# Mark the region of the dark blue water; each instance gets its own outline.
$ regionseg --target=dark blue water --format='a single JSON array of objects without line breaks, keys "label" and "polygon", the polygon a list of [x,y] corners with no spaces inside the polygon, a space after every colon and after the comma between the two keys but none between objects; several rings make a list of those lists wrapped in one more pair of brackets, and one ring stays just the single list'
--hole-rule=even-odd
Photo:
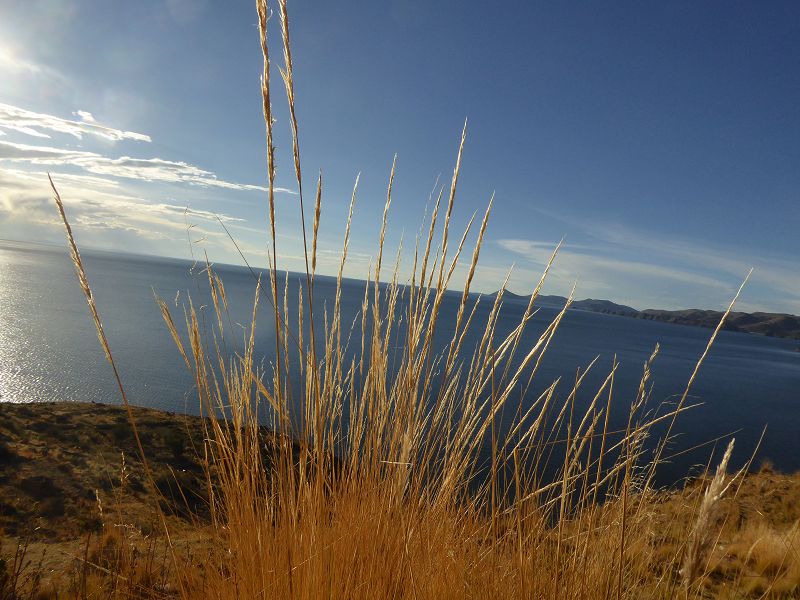
[{"label": "dark blue water", "polygon": [[[65,249],[5,242],[0,244],[0,401],[23,402],[60,400],[117,403],[120,399]],[[800,468],[800,353],[795,351],[800,342],[721,331],[692,389],[690,402],[703,404],[678,418],[678,437],[667,454],[673,454],[735,432],[737,447],[733,463],[742,464],[752,453],[765,425],[768,429],[756,460],[771,459],[779,469],[792,471]],[[180,305],[191,294],[196,306],[208,304],[206,275],[192,270],[190,262],[119,254],[85,252],[84,259],[109,340],[130,399],[134,404],[190,413],[198,410],[191,380],[165,326],[153,297],[154,291],[171,304],[178,323],[182,311],[172,303],[178,293]],[[635,397],[644,364],[658,341],[662,349],[652,369],[653,387],[650,404],[653,408],[680,395],[710,336],[710,330],[572,310],[566,316],[544,359],[528,399],[561,376],[560,401],[568,394],[577,369],[586,367],[598,354],[600,359],[584,383],[577,404],[586,405],[607,375],[615,355],[621,364],[617,372],[612,426],[623,426],[629,402]],[[255,284],[251,272],[241,267],[217,266],[216,271],[224,281],[233,320],[249,325]],[[262,301],[257,343],[266,364],[273,358],[274,330],[269,306]],[[343,323],[351,323],[360,310],[365,283],[350,280],[344,284],[342,303]],[[666,475],[675,479],[708,459],[713,444],[676,456]],[[437,336],[440,347],[448,340],[459,297],[454,294],[443,303]],[[557,311],[543,306],[527,330],[521,349],[529,348]],[[505,333],[517,324],[525,306],[519,301],[507,300],[497,329]],[[318,276],[315,292],[316,303],[332,306],[335,280]],[[481,304],[474,319],[475,335],[464,342],[470,355],[492,302],[488,299]],[[299,276],[290,274],[290,306],[296,307]]]}]

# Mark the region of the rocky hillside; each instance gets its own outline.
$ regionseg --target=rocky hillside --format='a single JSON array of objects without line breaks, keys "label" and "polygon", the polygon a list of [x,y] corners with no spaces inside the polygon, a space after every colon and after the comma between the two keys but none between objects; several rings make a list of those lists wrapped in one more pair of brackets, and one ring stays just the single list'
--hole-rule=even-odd
[{"label": "rocky hillside", "polygon": [[[695,309],[673,310],[647,309],[640,311],[632,307],[601,299],[574,300],[571,306],[574,309],[632,317],[663,322],[712,328],[716,327],[723,315],[721,311]],[[724,328],[727,330],[783,338],[800,340],[800,317],[791,314],[756,312],[752,313],[732,312],[729,316]],[[536,305],[562,309],[567,299],[557,295],[540,295],[537,299]],[[503,296],[506,301],[521,302],[527,303],[531,297],[519,295],[506,291]]]},{"label": "rocky hillside", "polygon": [[[729,316],[724,327],[726,330],[757,334],[775,337],[794,339],[800,339],[800,317],[787,314],[757,312],[753,313],[733,312]],[[637,313],[637,318],[673,323],[713,328],[717,326],[723,314],[719,311],[692,309],[673,311],[647,309]]]}]

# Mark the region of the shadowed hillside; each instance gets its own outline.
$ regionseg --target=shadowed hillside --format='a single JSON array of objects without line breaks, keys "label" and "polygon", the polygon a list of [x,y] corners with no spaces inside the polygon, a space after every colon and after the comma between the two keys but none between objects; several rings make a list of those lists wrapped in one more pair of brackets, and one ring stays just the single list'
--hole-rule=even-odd
[{"label": "shadowed hillside", "polygon": [[[608,300],[592,299],[574,300],[570,306],[574,309],[625,316],[676,324],[715,328],[720,321],[724,313],[720,311],[695,309],[674,310],[646,309],[640,311],[629,306],[618,304]],[[724,325],[724,330],[800,340],[800,317],[790,314],[757,312],[751,313],[731,312]],[[556,295],[539,295],[536,300],[536,305],[561,309],[565,305],[567,298]],[[531,297],[511,293],[506,291],[503,296],[506,301],[528,302]],[[496,298],[497,292],[490,296]]]}]

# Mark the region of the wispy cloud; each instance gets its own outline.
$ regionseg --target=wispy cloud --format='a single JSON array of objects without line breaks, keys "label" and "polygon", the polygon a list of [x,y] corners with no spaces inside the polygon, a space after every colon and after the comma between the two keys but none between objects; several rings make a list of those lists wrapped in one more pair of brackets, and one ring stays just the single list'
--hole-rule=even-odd
[{"label": "wispy cloud", "polygon": [[[64,197],[68,199],[68,209],[74,222],[85,229],[129,232],[146,239],[181,239],[185,234],[187,226],[184,216],[188,215],[192,220],[200,220],[215,226],[218,218],[226,223],[234,224],[244,222],[241,218],[204,210],[190,209],[180,204],[154,201],[126,193],[117,189],[108,189],[106,180],[92,177],[55,175],[54,179]],[[6,222],[14,220],[30,224],[58,227],[59,223],[52,205],[46,173],[4,169],[0,169],[0,217]]]},{"label": "wispy cloud", "polygon": [[[557,270],[568,273],[571,278],[582,280],[593,278],[599,270],[626,275],[655,277],[727,291],[731,291],[731,285],[716,278],[696,273],[690,270],[661,265],[656,263],[622,259],[603,255],[598,248],[593,251],[585,246],[577,247],[566,246],[559,253],[556,265]],[[501,239],[496,242],[504,249],[521,256],[539,266],[545,266],[555,245],[554,243],[519,239]],[[585,250],[577,250],[577,248],[588,248]]]},{"label": "wispy cloud", "polygon": [[[2,141],[0,145],[0,160],[33,165],[72,166],[93,174],[146,181],[184,184],[244,191],[267,191],[264,186],[232,182],[220,179],[213,173],[188,163],[157,158],[136,158],[125,156],[117,158],[112,158],[93,152],[52,147],[22,144]],[[278,187],[275,191],[290,194],[296,193],[292,189]]]},{"label": "wispy cloud", "polygon": [[[591,293],[607,293],[610,298],[641,307],[645,305],[657,308],[685,308],[689,305],[701,308],[719,308],[731,295],[752,266],[754,273],[739,305],[742,310],[784,311],[797,313],[800,309],[800,280],[797,276],[797,263],[793,257],[777,256],[749,251],[745,248],[730,247],[653,232],[638,230],[616,223],[587,223],[572,218],[569,223],[591,238],[582,246],[566,246],[560,254],[553,273],[555,281],[565,277],[577,279]],[[525,258],[526,263],[541,266],[546,262],[552,244],[538,240],[516,239],[501,239],[496,242],[503,250]]]},{"label": "wispy cloud", "polygon": [[610,244],[635,250],[644,249],[670,258],[675,261],[688,262],[699,268],[725,273],[739,279],[743,278],[750,268],[754,268],[753,280],[765,282],[783,292],[800,297],[800,279],[797,275],[797,260],[763,254],[754,255],[741,248],[727,248],[707,243],[702,243],[692,240],[650,232],[640,232],[618,224],[607,224],[594,230],[595,237]]},{"label": "wispy cloud", "polygon": [[[98,177],[90,175],[80,175],[68,173],[57,173],[57,177],[59,181],[68,182],[77,185],[84,185],[100,189],[118,189],[120,184],[117,180],[102,177]],[[20,180],[42,182],[46,182],[47,173],[43,171],[29,171],[14,169],[0,169],[0,185],[5,177],[12,176]]]},{"label": "wispy cloud", "polygon": [[699,240],[634,228],[610,220],[596,221],[536,208],[535,210],[572,227],[595,240],[584,248],[632,256],[652,256],[671,263],[678,263],[689,266],[694,271],[700,270],[729,276],[734,280],[741,280],[753,266],[754,270],[753,281],[763,280],[785,292],[800,297],[800,281],[797,277],[797,263],[793,256],[789,259],[784,256],[772,256],[759,252],[750,251],[740,246],[722,245],[703,240]]},{"label": "wispy cloud", "polygon": [[27,135],[40,138],[51,138],[51,133],[65,134],[80,139],[85,135],[91,135],[111,141],[132,140],[147,142],[151,142],[150,136],[140,133],[122,130],[99,124],[89,112],[80,110],[75,113],[81,120],[70,120],[42,113],[38,113],[14,106],[0,103],[0,129],[14,131]]},{"label": "wispy cloud", "polygon": [[94,117],[91,113],[87,111],[77,110],[73,114],[81,119],[81,121],[88,123],[97,123]]},{"label": "wispy cloud", "polygon": [[[228,199],[238,192],[265,192],[267,187],[219,178],[215,173],[187,162],[156,157],[112,156],[107,150],[110,145],[95,142],[130,140],[150,142],[149,136],[99,124],[92,113],[86,110],[75,110],[69,120],[0,103],[0,135],[10,134],[0,141],[0,230],[5,236],[44,237],[58,235],[58,227],[50,198],[46,171],[51,172],[63,196],[68,199],[70,217],[75,225],[86,234],[88,243],[106,247],[139,247],[144,240],[149,252],[175,254],[178,244],[202,244],[224,254],[228,243],[217,219],[234,228],[247,227],[248,221],[240,217],[186,207],[189,202],[209,209],[207,194],[199,193],[198,188],[229,190]],[[84,149],[61,143],[67,137],[95,141],[94,145]],[[38,143],[21,143],[19,134],[50,141]],[[293,189],[276,187],[275,191],[286,194],[297,194]]]},{"label": "wispy cloud", "polygon": [[506,250],[513,253],[518,254],[535,262],[541,262],[541,258],[550,255],[557,244],[554,243],[522,239],[500,239],[496,241],[499,246]]}]

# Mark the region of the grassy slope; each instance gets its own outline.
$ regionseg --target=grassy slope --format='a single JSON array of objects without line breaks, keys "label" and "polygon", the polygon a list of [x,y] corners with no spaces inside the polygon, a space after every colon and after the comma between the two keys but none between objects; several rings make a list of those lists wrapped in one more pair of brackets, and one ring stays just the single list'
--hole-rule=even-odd
[{"label": "grassy slope", "polygon": [[[0,405],[0,526],[8,535],[33,537],[42,540],[63,540],[78,537],[101,526],[98,501],[109,511],[121,481],[124,455],[125,481],[124,506],[126,515],[139,527],[151,528],[153,516],[152,493],[147,489],[125,412],[118,406],[79,403],[5,404]],[[172,507],[185,516],[185,504],[175,488],[175,481],[180,482],[192,513],[202,515],[205,511],[205,475],[201,464],[192,448],[193,442],[202,446],[203,428],[202,420],[138,407],[135,412],[156,483]]]},{"label": "grassy slope", "polygon": [[[77,403],[0,404],[0,529],[4,554],[10,557],[19,539],[31,541],[28,556],[33,566],[43,554],[44,579],[59,578],[79,564],[89,531],[98,539],[87,556],[93,563],[102,562],[104,522],[122,524],[137,536],[139,546],[161,535],[154,507],[155,496],[147,489],[123,409],[117,406]],[[796,591],[800,573],[794,572],[793,559],[786,564],[784,544],[797,542],[795,523],[800,517],[800,476],[780,474],[766,468],[745,478],[737,496],[724,498],[726,516],[710,570],[707,589],[716,596],[737,578],[741,589],[763,590],[778,576],[779,588],[786,592]],[[204,468],[194,449],[201,447],[205,420],[136,407],[135,414],[156,482],[166,498],[160,501],[167,511],[173,542],[195,554],[207,552],[211,545],[208,531]],[[653,534],[659,538],[665,558],[672,557],[686,538],[702,489],[702,482],[692,482],[685,489],[659,492],[649,507],[653,520]],[[175,481],[180,481],[186,500],[176,491]],[[125,472],[121,471],[123,452],[125,456]],[[659,565],[653,565],[653,574],[659,574]]]}]

